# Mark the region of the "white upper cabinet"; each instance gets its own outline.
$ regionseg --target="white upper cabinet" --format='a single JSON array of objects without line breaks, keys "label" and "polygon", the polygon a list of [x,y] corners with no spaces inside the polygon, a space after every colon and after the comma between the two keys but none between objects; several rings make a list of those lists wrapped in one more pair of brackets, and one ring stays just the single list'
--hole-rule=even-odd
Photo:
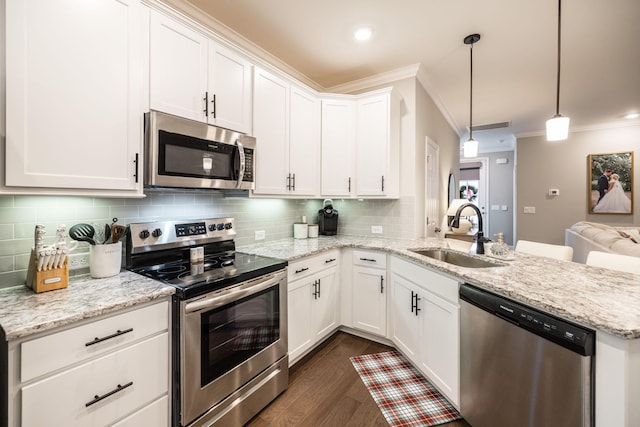
[{"label": "white upper cabinet", "polygon": [[248,134],[252,133],[252,65],[246,59],[232,51],[210,41],[209,46],[209,77],[208,81],[209,123],[225,128]]},{"label": "white upper cabinet", "polygon": [[201,33],[159,12],[152,10],[150,22],[149,86],[150,108],[156,110],[246,133],[251,133],[251,77],[252,67],[249,61],[240,55],[214,42]]},{"label": "white upper cabinet", "polygon": [[357,100],[356,161],[356,196],[375,196],[398,197],[398,176],[399,150],[395,127],[396,121],[392,115],[391,89],[384,90]]},{"label": "white upper cabinet", "polygon": [[256,183],[254,194],[265,195],[310,196],[317,195],[318,172],[319,130],[320,113],[319,100],[313,93],[305,91],[266,71],[256,67],[254,77],[254,115],[253,130],[257,141],[256,172]]},{"label": "white upper cabinet", "polygon": [[352,195],[353,182],[353,153],[355,137],[355,101],[351,99],[322,99],[321,162],[321,196],[342,196],[347,197]]},{"label": "white upper cabinet", "polygon": [[290,123],[289,146],[289,170],[291,174],[290,194],[304,196],[313,196],[318,194],[320,135],[320,100],[316,95],[292,85],[290,93]]},{"label": "white upper cabinet", "polygon": [[125,196],[140,196],[142,191],[142,164],[136,163],[142,159],[142,71],[143,59],[141,44],[143,28],[138,0],[98,0],[90,2],[80,2],[69,0],[42,1],[28,0],[6,0],[6,117],[5,188],[7,192],[53,194],[95,194]]},{"label": "white upper cabinet", "polygon": [[289,154],[288,149],[289,127],[289,83],[261,69],[256,67],[254,77],[254,134],[257,143],[255,188],[254,193],[259,194],[287,194]]},{"label": "white upper cabinet", "polygon": [[397,198],[399,194],[399,135],[398,130],[399,120],[397,104],[392,95],[392,87],[359,95],[327,96],[322,100],[321,194],[327,196],[382,198]]},{"label": "white upper cabinet", "polygon": [[150,109],[156,110],[203,122],[207,120],[206,110],[207,104],[205,98],[207,90],[207,69],[208,39],[199,33],[158,12],[152,11],[150,22],[150,58],[149,73],[150,95]]}]

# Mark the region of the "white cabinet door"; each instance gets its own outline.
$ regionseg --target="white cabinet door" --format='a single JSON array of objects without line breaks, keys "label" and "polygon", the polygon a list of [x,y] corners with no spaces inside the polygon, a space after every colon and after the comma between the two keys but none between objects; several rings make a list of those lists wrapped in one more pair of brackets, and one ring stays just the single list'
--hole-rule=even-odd
[{"label": "white cabinet door", "polygon": [[386,276],[386,270],[359,266],[353,266],[353,281],[352,318],[354,327],[381,336],[386,336],[386,318],[387,306],[386,297],[387,293]]},{"label": "white cabinet door", "polygon": [[209,123],[225,128],[248,134],[252,132],[252,65],[248,60],[238,54],[211,41],[209,45],[209,77],[208,81]]},{"label": "white cabinet door", "polygon": [[141,179],[142,167],[135,163],[136,157],[142,157],[142,111],[141,106],[142,68],[140,4],[138,0],[104,0],[88,2],[69,0],[47,1],[7,0],[5,4],[6,26],[6,186],[13,187],[106,190],[119,190],[118,194],[141,193],[143,179],[135,180],[136,166]]},{"label": "white cabinet door", "polygon": [[257,67],[254,76],[254,133],[257,143],[255,194],[270,194],[274,195],[287,193],[289,156],[288,150],[289,130],[289,84],[285,81]]},{"label": "white cabinet door", "polygon": [[289,282],[287,309],[288,307],[288,351],[290,361],[294,361],[313,345],[315,337],[314,334],[315,323],[312,316],[313,286],[312,287],[313,280],[307,279],[302,279],[295,282]]},{"label": "white cabinet door", "polygon": [[207,63],[208,39],[203,35],[156,11],[152,11],[150,22],[150,63],[149,67],[150,103],[150,109],[156,110],[203,122],[207,120],[206,110],[208,106],[206,101],[207,87]]},{"label": "white cabinet door", "polygon": [[420,369],[427,374],[434,384],[452,400],[455,404],[459,404],[459,306],[451,303],[430,292],[424,291],[424,297],[421,301],[423,304],[422,335],[420,354]]},{"label": "white cabinet door", "polygon": [[353,151],[355,132],[355,101],[349,100],[331,100],[323,99],[322,104],[321,181],[321,196],[351,196],[353,187]]},{"label": "white cabinet door", "polygon": [[[356,169],[356,196],[378,196],[385,195],[391,183],[389,173],[390,151],[390,94],[383,94],[368,98],[360,99],[357,104]],[[387,186],[385,190],[385,179]]]},{"label": "white cabinet door", "polygon": [[167,332],[141,342],[56,375],[51,376],[22,388],[22,423],[23,427],[60,426],[96,426],[108,425],[168,392],[169,384],[168,365],[169,344]]},{"label": "white cabinet door", "polygon": [[330,270],[319,274],[317,277],[317,284],[315,288],[316,296],[314,296],[314,315],[316,319],[316,325],[315,332],[317,342],[329,334],[339,326],[339,306],[337,303],[337,276],[336,269],[330,269]]},{"label": "white cabinet door", "polygon": [[[416,297],[421,298],[416,285],[392,272],[390,286],[391,290],[390,303],[391,332],[390,333],[392,340],[398,347],[409,359],[415,363],[419,362],[419,341],[421,320],[420,319],[421,315],[420,311],[416,311]],[[422,300],[418,300],[418,309],[422,306]]]},{"label": "white cabinet door", "polygon": [[290,124],[289,147],[289,171],[292,175],[291,180],[290,195],[313,196],[318,194],[319,170],[320,126],[320,102],[317,96],[292,86],[290,97]]}]

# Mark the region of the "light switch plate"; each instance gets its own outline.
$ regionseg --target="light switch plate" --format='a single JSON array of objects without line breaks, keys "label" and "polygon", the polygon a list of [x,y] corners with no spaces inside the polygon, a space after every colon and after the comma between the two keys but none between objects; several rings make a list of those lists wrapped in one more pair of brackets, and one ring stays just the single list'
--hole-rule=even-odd
[{"label": "light switch plate", "polygon": [[535,214],[536,212],[536,208],[531,206],[524,206],[524,210],[523,213],[526,214]]}]

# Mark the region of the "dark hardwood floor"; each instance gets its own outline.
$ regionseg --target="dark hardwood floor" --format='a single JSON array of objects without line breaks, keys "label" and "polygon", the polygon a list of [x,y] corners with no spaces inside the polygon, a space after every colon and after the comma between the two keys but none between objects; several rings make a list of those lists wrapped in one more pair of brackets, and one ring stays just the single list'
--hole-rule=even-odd
[{"label": "dark hardwood floor", "polygon": [[[339,331],[322,345],[291,368],[288,389],[248,423],[248,427],[279,426],[348,427],[346,426],[388,427],[388,424],[349,360],[353,356],[388,351],[390,347]],[[440,425],[446,427],[470,427],[463,420]]]}]

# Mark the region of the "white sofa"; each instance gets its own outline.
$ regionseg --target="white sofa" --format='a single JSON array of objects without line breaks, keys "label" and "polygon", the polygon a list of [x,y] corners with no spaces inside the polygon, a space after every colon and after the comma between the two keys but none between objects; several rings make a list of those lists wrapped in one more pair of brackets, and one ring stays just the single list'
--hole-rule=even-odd
[{"label": "white sofa", "polygon": [[616,227],[603,224],[584,221],[572,225],[570,229],[565,229],[565,245],[570,246],[574,249],[573,258],[574,262],[586,263],[587,256],[590,251],[598,251],[621,254],[631,256],[640,257],[640,226],[622,227]]}]

